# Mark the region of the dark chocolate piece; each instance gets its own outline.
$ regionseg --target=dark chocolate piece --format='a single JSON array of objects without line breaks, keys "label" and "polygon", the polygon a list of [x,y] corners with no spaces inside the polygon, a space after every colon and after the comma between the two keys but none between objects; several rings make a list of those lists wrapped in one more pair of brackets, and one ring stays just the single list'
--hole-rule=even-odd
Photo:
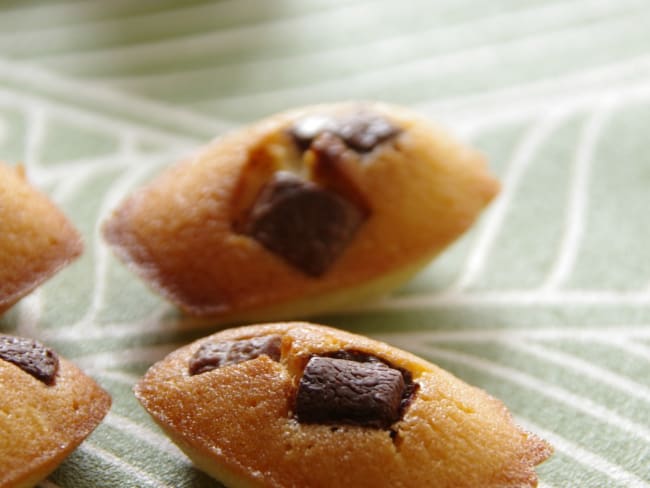
[{"label": "dark chocolate piece", "polygon": [[280,171],[264,186],[250,211],[244,233],[251,236],[269,250],[310,276],[317,277],[325,273],[343,251],[364,219],[364,212],[345,198],[288,172]]},{"label": "dark chocolate piece", "polygon": [[406,387],[402,373],[380,361],[371,361],[361,362],[354,360],[315,356],[309,360],[300,381],[295,404],[295,414],[298,421],[308,423],[342,423],[386,429],[401,418],[401,406]]},{"label": "dark chocolate piece", "polygon": [[235,341],[228,341],[212,343],[208,342],[203,344],[195,353],[190,360],[189,367],[189,371],[191,375],[203,373],[226,365],[239,363],[256,358],[262,355],[266,355],[271,359],[275,361],[280,361],[280,356],[281,336],[277,335],[270,335]]},{"label": "dark chocolate piece", "polygon": [[0,336],[0,358],[17,366],[25,372],[29,374],[48,385],[53,385],[59,366],[59,360],[56,353],[42,344],[34,340],[9,336]]},{"label": "dark chocolate piece", "polygon": [[384,118],[376,114],[365,112],[359,112],[352,115],[336,118],[320,115],[309,116],[297,121],[290,132],[299,148],[304,151],[309,148],[316,137],[326,132],[333,133],[342,139],[349,148],[360,153],[365,153],[370,151],[380,144],[399,134],[400,130]]},{"label": "dark chocolate piece", "polygon": [[356,350],[340,350],[327,354],[327,357],[350,360],[351,361],[364,362],[381,363],[386,365],[401,372],[405,385],[405,389],[402,396],[401,405],[401,413],[405,410],[410,403],[418,389],[419,385],[413,381],[411,372],[405,369],[396,367],[387,363],[378,357]]},{"label": "dark chocolate piece", "polygon": [[341,120],[338,128],[337,133],[346,143],[353,150],[364,153],[370,151],[383,142],[393,137],[400,132],[384,118],[374,115],[364,114],[360,114],[356,116]]}]

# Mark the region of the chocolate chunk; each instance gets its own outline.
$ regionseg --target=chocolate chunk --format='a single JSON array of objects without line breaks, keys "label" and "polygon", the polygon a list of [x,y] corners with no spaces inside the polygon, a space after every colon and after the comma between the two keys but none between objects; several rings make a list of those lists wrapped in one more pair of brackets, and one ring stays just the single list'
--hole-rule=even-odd
[{"label": "chocolate chunk", "polygon": [[276,254],[309,276],[317,277],[325,273],[343,251],[366,216],[358,207],[345,198],[288,172],[280,171],[264,186],[250,211],[244,232],[254,238],[270,251]]},{"label": "chocolate chunk", "polygon": [[368,152],[383,142],[397,135],[399,131],[385,119],[378,116],[364,114],[360,114],[356,116],[341,120],[340,124],[337,130],[337,134],[345,141],[348,146],[358,152]]},{"label": "chocolate chunk", "polygon": [[189,367],[189,371],[191,375],[203,373],[226,365],[239,363],[256,358],[262,355],[266,355],[271,359],[279,362],[280,356],[281,336],[277,335],[270,335],[235,341],[228,341],[213,343],[208,342],[203,344],[195,353],[190,360]]},{"label": "chocolate chunk", "polygon": [[359,362],[354,360],[315,356],[309,360],[300,381],[295,406],[295,414],[298,421],[308,423],[342,423],[385,429],[401,418],[401,406],[406,387],[402,373],[380,361]]},{"label": "chocolate chunk", "polygon": [[17,366],[25,372],[29,374],[48,385],[53,385],[59,366],[59,360],[56,353],[42,344],[34,340],[9,336],[0,336],[0,358]]},{"label": "chocolate chunk", "polygon": [[303,151],[309,148],[312,142],[319,135],[327,132],[335,134],[342,139],[349,148],[361,153],[365,153],[370,151],[380,144],[399,134],[400,130],[384,118],[376,114],[365,112],[359,112],[353,115],[337,118],[322,116],[309,116],[297,121],[290,131],[298,147]]},{"label": "chocolate chunk", "polygon": [[356,350],[340,350],[328,354],[327,357],[350,360],[351,361],[364,362],[381,363],[386,365],[401,372],[405,385],[405,389],[402,396],[401,405],[401,411],[403,412],[410,403],[418,389],[419,385],[413,381],[411,372],[407,370],[393,366],[375,356]]}]

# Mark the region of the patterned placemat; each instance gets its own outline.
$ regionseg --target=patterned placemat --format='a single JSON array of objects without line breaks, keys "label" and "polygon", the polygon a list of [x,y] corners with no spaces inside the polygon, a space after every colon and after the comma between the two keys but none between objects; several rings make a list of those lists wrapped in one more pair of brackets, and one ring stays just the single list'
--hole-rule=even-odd
[{"label": "patterned placemat", "polygon": [[30,178],[62,207],[86,238],[85,256],[0,318],[0,331],[40,338],[83,367],[113,394],[113,409],[98,430],[41,486],[46,488],[117,487],[211,487],[219,485],[200,472],[163,436],[133,398],[131,387],[149,365],[171,350],[210,331],[203,322],[187,318],[156,296],[115,260],[98,235],[98,225],[125,195],[198,145],[231,128],[284,108],[307,103],[361,98],[403,103],[446,125],[461,138],[481,149],[504,184],[503,191],[476,227],[403,288],[385,300],[315,320],[382,339],[423,356],[505,401],[520,423],[552,442],[557,453],[538,469],[542,487],[650,487],[650,152],[647,147],[650,116],[650,5],[647,0],[441,0],[379,1],[349,0],[118,0],[106,1],[42,0],[0,3],[0,160],[26,163]]}]

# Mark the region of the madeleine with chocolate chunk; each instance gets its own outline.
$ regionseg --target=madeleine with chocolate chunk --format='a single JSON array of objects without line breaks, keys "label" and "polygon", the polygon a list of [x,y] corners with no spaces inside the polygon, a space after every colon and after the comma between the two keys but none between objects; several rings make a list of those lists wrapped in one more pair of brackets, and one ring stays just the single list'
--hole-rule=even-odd
[{"label": "madeleine with chocolate chunk", "polygon": [[290,318],[323,312],[382,294],[401,284],[466,230],[498,191],[498,183],[490,176],[482,156],[460,144],[430,122],[405,109],[378,103],[344,103],[309,107],[281,113],[218,138],[194,156],[167,171],[122,203],[104,225],[104,235],[117,254],[154,288],[191,314],[214,316],[212,323]]},{"label": "madeleine with chocolate chunk", "polygon": [[34,486],[56,468],[99,424],[110,408],[111,400],[109,395],[75,366],[44,345],[34,340],[4,335],[0,335],[0,488],[26,488]]},{"label": "madeleine with chocolate chunk", "polygon": [[151,416],[200,468],[229,487],[272,487],[439,488],[530,488],[538,485],[534,467],[550,456],[552,449],[546,442],[516,426],[504,405],[483,391],[466,384],[431,363],[386,344],[324,326],[295,322],[240,327],[219,332],[175,351],[152,367],[135,387],[135,395]]},{"label": "madeleine with chocolate chunk", "polygon": [[22,168],[12,168],[0,162],[0,314],[24,296],[79,256],[83,247],[80,235],[62,213],[49,200],[46,196],[28,184]]}]

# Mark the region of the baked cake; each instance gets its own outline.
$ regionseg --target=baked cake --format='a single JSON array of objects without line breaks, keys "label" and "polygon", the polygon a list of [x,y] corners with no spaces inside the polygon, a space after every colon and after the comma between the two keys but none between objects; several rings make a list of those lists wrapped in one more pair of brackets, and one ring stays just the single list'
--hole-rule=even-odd
[{"label": "baked cake", "polygon": [[0,313],[8,308],[81,254],[83,247],[80,235],[66,218],[45,195],[29,185],[21,168],[14,168],[0,163]]},{"label": "baked cake", "polygon": [[324,326],[295,322],[249,326],[222,331],[179,349],[152,367],[135,387],[135,395],[153,418],[201,469],[231,488],[279,487],[347,487],[526,488],[538,485],[534,467],[552,454],[549,444],[516,426],[505,406],[482,390],[472,387],[427,361],[380,342]]},{"label": "baked cake", "polygon": [[91,379],[70,362],[58,356],[53,350],[34,340],[0,334],[0,488],[25,488],[34,486],[58,466],[97,426],[109,410],[111,402],[110,396]]},{"label": "baked cake", "polygon": [[464,232],[498,191],[498,183],[489,175],[483,156],[456,141],[438,127],[404,108],[376,103],[344,103],[309,107],[282,113],[218,138],[194,156],[167,171],[122,203],[104,226],[104,235],[118,255],[153,287],[190,314],[213,316],[222,322],[238,320],[256,321],[304,316],[340,307],[388,291],[404,281]]}]

